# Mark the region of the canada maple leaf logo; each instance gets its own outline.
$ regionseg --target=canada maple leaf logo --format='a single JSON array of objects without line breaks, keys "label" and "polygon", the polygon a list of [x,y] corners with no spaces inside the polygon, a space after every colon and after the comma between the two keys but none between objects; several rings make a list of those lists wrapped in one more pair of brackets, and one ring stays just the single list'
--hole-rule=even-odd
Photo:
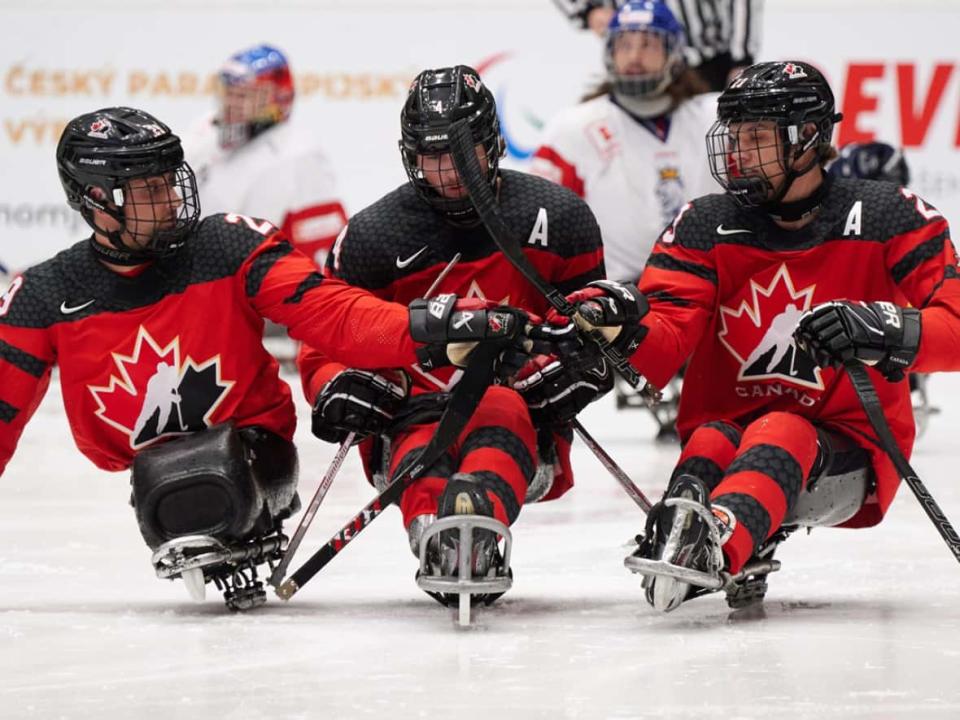
[{"label": "canada maple leaf logo", "polygon": [[751,279],[749,285],[749,299],[743,298],[736,308],[720,305],[721,328],[717,338],[741,364],[737,379],[740,381],[774,379],[822,391],[824,387],[820,370],[811,357],[797,346],[793,333],[801,315],[811,308],[816,283],[798,291],[785,264],[781,264],[767,284]]},{"label": "canada maple leaf logo", "polygon": [[216,355],[199,363],[188,356],[181,361],[179,335],[163,347],[140,325],[132,352],[128,355],[111,353],[117,373],[111,375],[106,386],[87,386],[97,403],[96,417],[128,436],[131,449],[138,450],[164,436],[184,434],[202,430],[212,425],[211,417],[235,383],[220,377],[220,356]]}]

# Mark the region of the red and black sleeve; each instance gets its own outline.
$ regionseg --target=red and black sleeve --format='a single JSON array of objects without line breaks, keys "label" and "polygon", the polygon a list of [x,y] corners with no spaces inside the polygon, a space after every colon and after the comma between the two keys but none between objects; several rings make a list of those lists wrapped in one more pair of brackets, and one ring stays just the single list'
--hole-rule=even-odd
[{"label": "red and black sleeve", "polygon": [[24,428],[41,401],[49,384],[51,368],[55,361],[55,352],[51,339],[47,309],[37,274],[28,271],[14,280],[0,299],[0,475],[12,457]]},{"label": "red and black sleeve", "polygon": [[960,274],[956,250],[951,241],[948,223],[941,213],[906,188],[899,188],[896,202],[901,205],[892,215],[910,215],[906,229],[897,233],[887,241],[885,248],[887,266],[895,282],[910,304],[921,311],[921,341],[918,355],[911,369],[921,372],[960,370]]},{"label": "red and black sleeve", "polygon": [[711,245],[701,237],[701,223],[697,222],[697,205],[695,201],[684,206],[671,225],[661,234],[647,263],[638,285],[649,301],[651,311],[641,323],[648,328],[648,333],[630,362],[656,386],[663,387],[678,371],[698,343],[714,310],[718,285],[718,277]]},{"label": "red and black sleeve", "polygon": [[364,290],[350,285],[336,278],[323,276],[311,260],[294,248],[284,234],[271,226],[261,241],[241,266],[239,275],[250,303],[260,315],[287,327],[292,337],[307,343],[349,366],[362,368],[399,367],[415,362],[414,343],[409,334],[407,307],[381,300]]}]

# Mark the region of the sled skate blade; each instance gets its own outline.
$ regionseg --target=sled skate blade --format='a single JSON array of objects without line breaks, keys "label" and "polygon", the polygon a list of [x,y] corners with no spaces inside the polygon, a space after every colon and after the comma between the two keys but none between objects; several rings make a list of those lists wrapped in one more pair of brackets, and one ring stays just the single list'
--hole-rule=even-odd
[{"label": "sled skate blade", "polygon": [[229,560],[231,553],[219,541],[209,536],[194,535],[175,538],[159,546],[153,554],[151,561],[158,577],[162,579],[174,579],[181,576],[183,572],[221,564]]},{"label": "sled skate blade", "polygon": [[[419,546],[420,567],[416,580],[418,586],[436,599],[458,595],[458,624],[464,626],[470,625],[472,596],[499,596],[512,587],[512,575],[510,571],[510,559],[512,547],[512,536],[508,527],[495,519],[480,515],[454,515],[434,521],[424,529]],[[502,559],[492,564],[485,575],[474,575],[474,552],[459,552],[456,574],[448,575],[438,574],[435,563],[431,563],[429,555],[431,545],[439,547],[441,532],[454,532],[459,536],[459,548],[473,548],[473,534],[475,530],[487,530],[499,535],[503,541]]]},{"label": "sled skate blade", "polygon": [[181,576],[192,600],[196,602],[204,602],[206,595],[206,585],[202,568],[193,568],[181,571]]},{"label": "sled skate blade", "polygon": [[663,560],[654,560],[636,557],[631,555],[624,559],[624,565],[633,572],[651,576],[671,578],[681,582],[711,590],[718,590],[724,587],[725,583],[724,579],[719,576],[670,563]]}]

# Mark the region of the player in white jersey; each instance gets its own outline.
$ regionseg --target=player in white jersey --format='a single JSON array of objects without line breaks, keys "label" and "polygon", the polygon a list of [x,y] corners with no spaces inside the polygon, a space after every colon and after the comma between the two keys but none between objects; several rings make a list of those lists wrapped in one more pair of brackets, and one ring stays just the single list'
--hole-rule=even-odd
[{"label": "player in white jersey", "polygon": [[185,151],[195,169],[206,213],[233,212],[266,219],[284,230],[298,249],[316,260],[320,267],[347,219],[329,162],[319,148],[315,139],[289,122],[294,98],[294,85],[287,60],[279,50],[267,45],[259,45],[236,53],[220,68],[218,107],[214,113],[203,118],[184,139]]},{"label": "player in white jersey", "polygon": [[602,230],[607,278],[623,281],[636,281],[657,238],[687,200],[720,190],[709,173],[703,137],[715,116],[716,95],[693,96],[706,88],[686,67],[682,56],[685,43],[683,28],[664,3],[645,0],[626,3],[611,19],[605,47],[606,80],[590,99],[561,113],[548,124],[530,171],[563,184],[585,199],[597,217]]},{"label": "player in white jersey", "polygon": [[[707,89],[702,80],[686,67],[684,59],[685,35],[682,26],[667,6],[656,0],[626,2],[611,18],[605,46],[606,82],[582,103],[553,119],[545,130],[542,144],[535,154],[531,171],[564,185],[584,198],[596,216],[602,231],[607,278],[635,284],[658,237],[688,200],[720,190],[708,170],[706,147],[702,139],[715,118],[716,95],[702,95]],[[664,391],[663,402],[651,409],[658,426],[657,440],[676,441],[675,424],[680,385],[679,375]],[[647,407],[642,397],[620,383],[616,387],[617,407]]]}]

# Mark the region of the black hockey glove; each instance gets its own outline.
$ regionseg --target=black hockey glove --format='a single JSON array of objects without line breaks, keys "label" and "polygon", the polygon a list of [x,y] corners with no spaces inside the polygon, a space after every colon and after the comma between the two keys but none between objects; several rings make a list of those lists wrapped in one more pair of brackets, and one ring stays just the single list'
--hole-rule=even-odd
[{"label": "black hockey glove", "polygon": [[411,335],[414,341],[425,344],[416,350],[419,364],[427,370],[450,365],[465,367],[470,353],[479,343],[495,343],[503,348],[500,357],[500,376],[507,376],[519,370],[531,354],[550,351],[556,344],[573,335],[573,330],[537,325],[538,319],[519,309],[479,299],[459,299],[454,294],[445,294],[428,300],[416,299],[409,306]]},{"label": "black hockey glove", "polygon": [[389,379],[379,374],[362,370],[348,369],[340,372],[324,385],[317,396],[312,415],[312,431],[315,436],[325,441],[339,443],[352,431],[357,433],[357,441],[371,435],[383,433],[406,399],[408,383],[401,373],[390,373],[397,378]]},{"label": "black hockey glove", "polygon": [[[590,331],[599,330],[609,343],[627,357],[633,354],[647,333],[647,328],[639,324],[649,310],[648,300],[635,285],[607,280],[598,280],[590,283],[585,287],[567,296],[567,300],[577,308],[577,313],[574,317],[576,324],[583,330]],[[548,320],[559,319],[555,314],[550,314]]]},{"label": "black hockey glove", "polygon": [[898,381],[904,379],[904,372],[913,362],[918,352],[921,330],[920,312],[916,309],[900,307],[889,302],[868,302],[832,301],[817,306],[802,315],[794,334],[800,345],[806,349],[820,366],[837,366],[852,359],[874,367],[890,381]]},{"label": "black hockey glove", "polygon": [[598,356],[588,366],[581,363],[568,364],[552,355],[540,355],[530,360],[518,374],[511,386],[526,400],[532,421],[538,426],[554,426],[569,423],[586,406],[611,390],[614,382],[614,374],[604,358]]}]

